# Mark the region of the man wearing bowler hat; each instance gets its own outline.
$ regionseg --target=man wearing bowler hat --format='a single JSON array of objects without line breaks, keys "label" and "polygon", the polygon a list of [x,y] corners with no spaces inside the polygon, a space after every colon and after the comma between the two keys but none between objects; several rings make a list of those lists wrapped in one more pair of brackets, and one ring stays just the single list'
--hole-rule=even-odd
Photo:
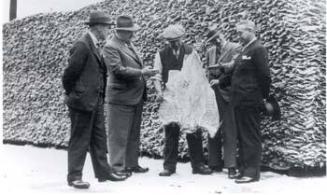
[{"label": "man wearing bowler hat", "polygon": [[82,36],[79,40],[77,40],[70,51],[68,66],[64,71],[63,80],[63,85],[66,97],[65,101],[69,109],[69,114],[71,121],[71,132],[68,149],[68,174],[67,179],[69,186],[81,189],[89,188],[90,184],[82,180],[82,172],[88,150],[90,153],[95,176],[100,183],[107,180],[118,181],[126,179],[126,176],[118,175],[111,170],[107,161],[107,150],[106,135],[104,123],[104,110],[103,106],[105,94],[106,76],[107,71],[100,50],[99,45],[100,41],[104,41],[108,35],[111,23],[109,18],[103,12],[93,12],[86,23],[89,27],[89,31]]},{"label": "man wearing bowler hat", "polygon": [[146,87],[145,78],[155,75],[157,71],[143,67],[143,63],[132,42],[133,33],[138,30],[131,17],[123,15],[117,18],[115,32],[113,38],[105,45],[104,52],[105,61],[108,71],[108,80],[106,92],[107,93],[105,106],[108,112],[107,118],[109,147],[109,161],[113,169],[117,172],[124,174],[131,175],[132,172],[137,173],[143,173],[148,171],[148,168],[144,168],[139,165],[138,161],[140,137],[140,129],[143,105],[146,98]]},{"label": "man wearing bowler hat", "polygon": [[260,111],[265,108],[265,99],[269,98],[269,93],[271,81],[270,72],[268,64],[268,55],[266,49],[255,36],[255,25],[252,21],[246,20],[242,20],[236,25],[236,29],[243,47],[241,52],[235,63],[235,68],[233,72],[231,84],[231,102],[235,115],[235,119],[237,128],[240,152],[240,176],[234,181],[237,183],[247,183],[257,181],[260,179],[260,167],[262,146],[261,145],[260,120]]}]

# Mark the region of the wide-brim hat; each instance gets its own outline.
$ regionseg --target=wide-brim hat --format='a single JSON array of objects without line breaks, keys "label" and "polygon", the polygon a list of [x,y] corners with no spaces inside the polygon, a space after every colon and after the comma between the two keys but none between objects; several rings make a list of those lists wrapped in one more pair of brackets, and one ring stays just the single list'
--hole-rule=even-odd
[{"label": "wide-brim hat", "polygon": [[183,26],[181,25],[175,24],[177,25],[170,25],[166,28],[164,30],[159,36],[159,38],[167,39],[168,41],[172,41],[177,40],[183,37],[185,33],[185,30]]},{"label": "wide-brim hat", "polygon": [[267,113],[271,116],[272,116],[272,121],[280,120],[281,118],[281,112],[280,107],[276,99],[273,95],[271,95],[268,97],[266,102],[271,104],[273,109],[271,113]]},{"label": "wide-brim hat", "polygon": [[97,24],[106,25],[111,25],[113,26],[114,24],[110,19],[104,12],[96,11],[94,12],[92,12],[89,17],[88,21],[87,21],[84,23],[91,26],[94,25],[99,25]]},{"label": "wide-brim hat", "polygon": [[119,15],[116,21],[116,26],[115,30],[130,31],[136,31],[140,29],[138,25],[134,23],[133,19],[132,18],[132,17],[124,15],[120,16]]}]

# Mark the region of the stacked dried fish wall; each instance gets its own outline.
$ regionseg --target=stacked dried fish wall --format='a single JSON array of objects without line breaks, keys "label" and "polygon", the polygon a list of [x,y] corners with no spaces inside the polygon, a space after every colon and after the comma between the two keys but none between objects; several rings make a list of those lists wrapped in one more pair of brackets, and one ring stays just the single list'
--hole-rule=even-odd
[{"label": "stacked dried fish wall", "polygon": [[[92,10],[103,10],[114,18],[121,14],[128,14],[133,16],[142,29],[136,34],[136,45],[140,50],[143,58],[151,66],[155,52],[163,45],[157,36],[168,24],[177,23],[183,24],[188,32],[184,42],[191,44],[203,55],[205,50],[201,46],[204,40],[205,29],[216,22],[220,30],[232,41],[236,41],[235,22],[243,16],[255,21],[258,26],[258,35],[268,50],[273,80],[273,91],[280,103],[282,111],[282,121],[272,122],[266,117],[262,124],[262,132],[264,140],[263,164],[276,169],[288,169],[294,167],[325,167],[326,161],[326,86],[325,73],[326,41],[325,4],[324,0],[202,0],[198,1],[190,0],[169,1],[165,0],[130,0],[110,0],[84,8],[76,12],[41,14],[14,21],[4,25],[3,32],[4,114],[4,142],[11,143],[28,143],[36,145],[63,147],[67,146],[70,125],[67,110],[63,102],[63,90],[61,82],[62,73],[67,64],[68,52],[73,43],[83,32],[87,28],[83,24]],[[158,106],[152,83],[148,82],[149,101],[145,106],[143,114],[141,152],[154,157],[162,157],[163,135],[157,115]],[[187,158],[187,148],[185,139],[182,135],[179,148],[181,160]]]}]

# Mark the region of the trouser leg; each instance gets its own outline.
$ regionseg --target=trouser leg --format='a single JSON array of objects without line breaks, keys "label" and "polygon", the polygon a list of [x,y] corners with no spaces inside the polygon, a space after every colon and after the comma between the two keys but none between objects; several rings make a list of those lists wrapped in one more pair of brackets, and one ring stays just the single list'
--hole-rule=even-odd
[{"label": "trouser leg", "polygon": [[121,171],[125,169],[125,165],[126,153],[128,137],[132,124],[134,116],[135,108],[132,106],[121,105],[109,104],[108,107],[108,139],[109,161],[111,166],[113,170],[117,171]]},{"label": "trouser leg", "polygon": [[222,133],[221,129],[219,130],[218,130],[216,135],[214,137],[210,137],[210,135],[208,135],[208,166],[211,167],[223,167],[222,154]]},{"label": "trouser leg", "polygon": [[216,135],[213,137],[208,136],[208,165],[211,167],[223,167],[224,162],[223,162],[222,158],[222,154],[223,138],[224,132],[223,134],[225,123],[224,118],[226,110],[227,104],[229,104],[225,101],[220,93],[218,84],[213,88],[214,90],[219,113],[220,121],[222,124],[219,128]]},{"label": "trouser leg", "polygon": [[224,139],[223,143],[224,153],[224,161],[225,167],[229,168],[232,167],[236,167],[237,165],[236,161],[237,151],[237,133],[236,129],[235,118],[232,107],[229,105],[227,105],[226,111],[224,114],[224,123],[222,129]]},{"label": "trouser leg", "polygon": [[204,164],[203,150],[202,137],[202,132],[199,130],[198,130],[194,133],[188,133],[186,136],[187,141],[189,149],[190,158],[191,162],[191,165],[193,169],[198,167]]},{"label": "trouser leg", "polygon": [[178,143],[179,139],[180,127],[175,123],[171,123],[169,124],[164,126],[165,134],[164,156],[164,161],[163,165],[164,169],[166,169],[174,171],[176,170],[176,167],[178,155]]},{"label": "trouser leg", "polygon": [[244,176],[246,176],[258,179],[260,178],[260,171],[261,153],[262,149],[261,142],[261,137],[259,126],[260,122],[260,118],[258,109],[254,108],[246,107],[248,108],[235,108],[235,118],[237,126],[237,130],[239,134],[240,150],[241,156],[240,160],[242,165],[242,171]]},{"label": "trouser leg", "polygon": [[107,137],[105,129],[104,120],[104,113],[103,102],[101,99],[100,101],[95,112],[93,129],[91,138],[90,147],[90,153],[94,171],[96,179],[97,178],[102,179],[106,179],[107,177],[110,173],[110,168],[108,163],[107,154]]},{"label": "trouser leg", "polygon": [[139,165],[138,162],[139,151],[140,139],[140,132],[142,116],[143,106],[143,100],[142,102],[138,104],[135,108],[134,117],[133,116],[132,126],[129,133],[127,144],[126,155],[125,166],[128,167],[135,167]]},{"label": "trouser leg", "polygon": [[84,165],[86,157],[87,151],[89,147],[90,142],[94,116],[92,112],[86,112],[77,110],[70,108],[69,112],[71,120],[71,132],[68,149],[68,171],[67,180],[70,181],[82,179],[82,172]]}]

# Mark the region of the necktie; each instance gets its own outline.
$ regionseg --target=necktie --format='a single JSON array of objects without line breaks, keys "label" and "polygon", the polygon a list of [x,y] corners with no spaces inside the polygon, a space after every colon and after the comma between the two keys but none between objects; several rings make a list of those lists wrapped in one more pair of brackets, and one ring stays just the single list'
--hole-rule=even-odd
[{"label": "necktie", "polygon": [[105,44],[105,41],[98,41],[96,44],[96,48],[98,52],[100,55],[101,57],[102,55],[102,50]]}]

